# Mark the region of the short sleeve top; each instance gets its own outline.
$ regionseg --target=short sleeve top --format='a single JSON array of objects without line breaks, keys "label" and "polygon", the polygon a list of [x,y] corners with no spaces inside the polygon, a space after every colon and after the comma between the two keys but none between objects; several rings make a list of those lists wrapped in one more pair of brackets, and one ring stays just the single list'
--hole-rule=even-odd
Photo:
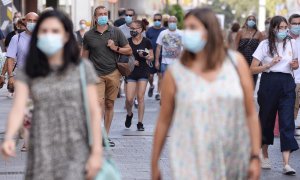
[{"label": "short sleeve top", "polygon": [[[283,42],[276,43],[278,54],[274,55],[275,56],[279,55],[278,56],[282,57],[282,59],[268,70],[264,71],[267,72],[275,72],[288,73],[286,74],[292,73],[292,71],[290,67],[290,62],[295,59],[298,59],[298,56],[297,47],[294,39],[291,40],[287,40],[286,42],[285,49],[283,46]],[[267,40],[263,40],[259,45],[255,52],[254,51],[253,57],[260,61],[263,65],[271,63],[274,57],[271,56],[269,52],[269,41]]]}]

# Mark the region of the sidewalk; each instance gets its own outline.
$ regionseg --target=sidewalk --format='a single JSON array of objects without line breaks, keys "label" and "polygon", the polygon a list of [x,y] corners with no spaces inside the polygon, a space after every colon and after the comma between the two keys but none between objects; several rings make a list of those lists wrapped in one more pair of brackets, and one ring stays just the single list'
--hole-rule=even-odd
[{"label": "sidewalk", "polygon": [[[144,132],[136,132],[137,112],[135,109],[132,127],[129,130],[125,129],[124,124],[126,113],[124,107],[124,98],[118,99],[116,103],[115,117],[114,118],[110,137],[116,143],[116,147],[112,149],[113,158],[116,162],[117,166],[121,172],[122,176],[124,180],[150,180],[150,166],[151,160],[150,160],[152,145],[153,132],[157,115],[159,110],[159,103],[152,98],[146,97],[145,125],[146,131]],[[300,150],[292,154],[291,164],[297,171],[297,176],[289,177],[282,175],[282,160],[280,150],[279,139],[275,138],[274,146],[270,146],[270,157],[272,165],[272,170],[262,170],[262,180],[295,180],[300,179]],[[21,153],[19,150],[23,142],[19,140],[17,155],[17,157],[7,162],[0,158],[0,180],[21,180],[24,175],[24,171],[26,158],[26,153]],[[0,141],[2,140],[5,127],[5,124],[10,107],[12,103],[12,99],[8,99],[6,96],[6,90],[0,89]],[[161,158],[161,168],[164,180],[171,180],[167,151],[165,148]]]}]

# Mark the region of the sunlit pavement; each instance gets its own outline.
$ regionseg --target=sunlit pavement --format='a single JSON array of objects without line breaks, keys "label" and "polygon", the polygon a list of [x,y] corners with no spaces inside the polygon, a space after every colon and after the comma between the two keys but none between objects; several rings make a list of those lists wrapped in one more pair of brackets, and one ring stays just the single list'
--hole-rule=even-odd
[{"label": "sunlit pavement", "polygon": [[[125,129],[124,124],[126,113],[124,107],[125,98],[118,99],[116,103],[115,117],[114,118],[110,137],[116,143],[116,147],[112,149],[112,155],[122,175],[123,179],[127,180],[131,180],[135,179],[142,180],[150,179],[150,160],[152,144],[153,132],[157,115],[159,110],[159,103],[153,98],[146,97],[146,108],[144,125],[146,130],[145,132],[136,132],[137,114],[135,109],[132,127],[129,129]],[[300,151],[293,153],[290,164],[295,168],[298,173],[298,176],[289,177],[282,175],[282,160],[280,152],[279,139],[276,137],[274,146],[270,146],[270,156],[273,168],[272,170],[262,171],[262,179],[278,180],[287,179],[300,179]],[[19,150],[23,142],[20,139],[18,146],[17,157],[9,160],[9,161],[0,160],[0,180],[20,180],[24,176],[24,172],[26,157],[26,153],[21,153]],[[1,88],[0,93],[0,138],[2,141],[5,127],[5,122],[13,100],[7,97],[7,91]],[[164,180],[172,179],[170,176],[170,172],[168,160],[167,150],[164,150],[161,160],[161,166]]]}]

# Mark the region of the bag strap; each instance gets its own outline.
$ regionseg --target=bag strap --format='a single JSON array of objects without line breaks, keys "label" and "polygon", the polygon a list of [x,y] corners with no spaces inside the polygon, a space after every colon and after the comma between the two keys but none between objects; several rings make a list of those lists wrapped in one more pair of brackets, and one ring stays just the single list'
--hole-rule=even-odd
[{"label": "bag strap", "polygon": [[[291,40],[291,38],[289,41],[291,46],[292,52],[292,61],[294,59],[294,55],[293,46]],[[292,75],[295,80],[294,72],[292,68],[291,69]]]},{"label": "bag strap", "polygon": [[[89,144],[91,147],[93,143],[92,132],[90,122],[91,119],[90,114],[88,102],[87,93],[87,89],[86,74],[84,64],[82,61],[79,66],[80,70],[80,77],[82,93],[84,109],[86,117],[87,126],[88,138]],[[105,128],[101,128],[102,136],[104,143],[104,147],[106,151],[109,151],[109,146],[107,134],[105,130]],[[85,60],[80,60],[83,61]]]},{"label": "bag strap", "polygon": [[[113,40],[113,38],[115,35],[115,30],[113,26],[109,26],[110,30],[110,34],[109,39]],[[118,53],[114,52],[112,53],[114,53],[114,57],[116,65],[117,67],[118,60],[120,56],[120,54],[118,54],[117,58],[116,55]]]},{"label": "bag strap", "polygon": [[254,34],[252,36],[248,42],[248,43],[241,47],[239,48],[242,49],[246,47],[251,43],[257,32],[257,29]]}]

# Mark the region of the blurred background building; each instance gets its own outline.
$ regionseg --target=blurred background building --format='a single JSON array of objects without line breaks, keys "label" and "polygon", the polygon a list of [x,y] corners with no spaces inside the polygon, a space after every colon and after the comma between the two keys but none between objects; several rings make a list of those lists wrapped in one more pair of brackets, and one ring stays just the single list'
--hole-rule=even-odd
[{"label": "blurred background building", "polygon": [[243,23],[245,19],[249,14],[253,14],[257,16],[259,20],[259,27],[262,31],[264,27],[264,18],[280,14],[280,15],[287,16],[293,13],[300,13],[300,0],[220,0],[0,0],[0,28],[3,29],[12,21],[13,13],[19,10],[23,15],[31,11],[40,12],[47,7],[51,7],[62,10],[69,14],[75,25],[75,28],[78,28],[78,23],[80,19],[85,19],[90,22],[93,10],[97,5],[104,5],[110,10],[110,17],[113,21],[119,17],[117,13],[119,8],[134,8],[139,16],[146,17],[150,17],[155,13],[160,12],[175,15],[181,19],[183,19],[184,13],[190,9],[202,6],[207,6],[212,8],[217,13],[220,20],[225,28],[235,21],[238,22]]}]

